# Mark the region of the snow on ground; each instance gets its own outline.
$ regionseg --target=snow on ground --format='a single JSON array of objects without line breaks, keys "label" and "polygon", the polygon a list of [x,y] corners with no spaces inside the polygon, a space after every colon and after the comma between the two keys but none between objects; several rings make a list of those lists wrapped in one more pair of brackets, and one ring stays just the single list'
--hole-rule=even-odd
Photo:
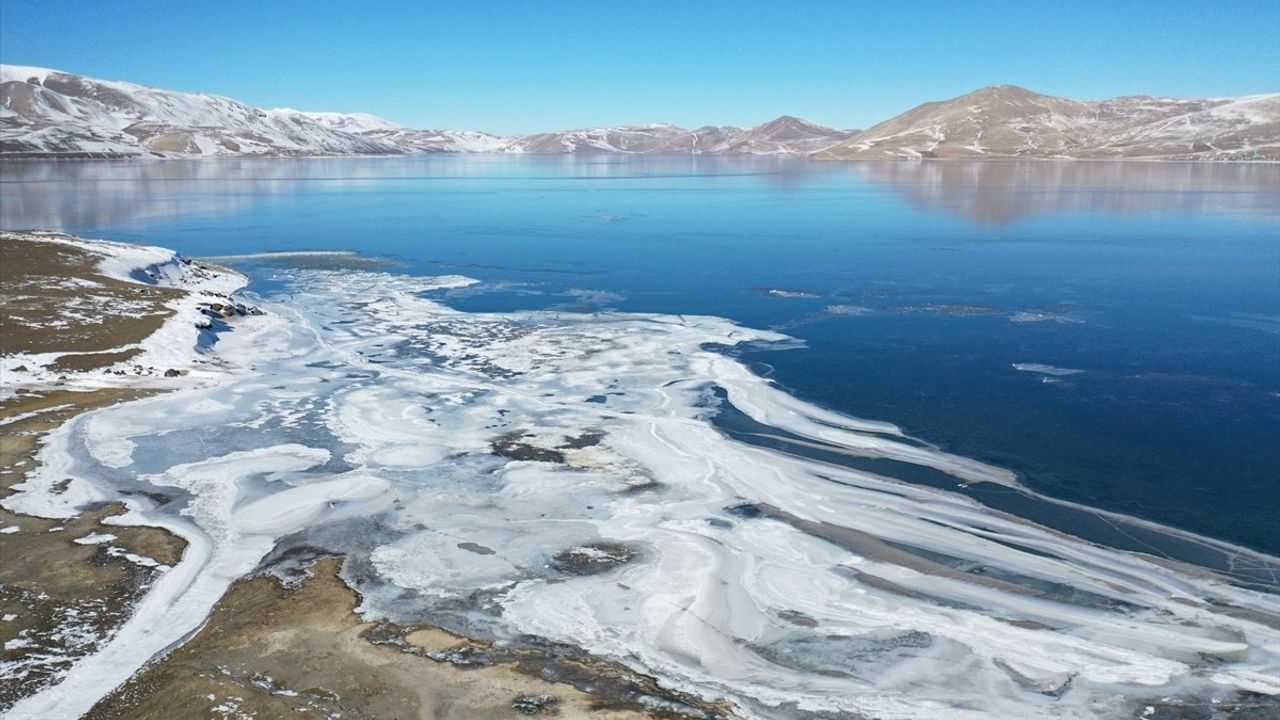
[{"label": "snow on ground", "polygon": [[[58,382],[71,389],[138,385],[173,387],[189,384],[192,378],[213,378],[225,372],[218,360],[206,351],[216,339],[209,331],[216,326],[206,309],[209,305],[233,305],[230,295],[245,285],[248,279],[236,272],[190,261],[171,250],[157,247],[89,240],[51,232],[34,232],[17,235],[38,242],[72,247],[98,257],[97,272],[100,276],[128,283],[177,289],[186,292],[163,303],[171,313],[156,332],[141,341],[90,353],[46,352],[25,352],[0,356],[0,374],[4,380],[0,397],[7,397],[25,387],[46,386]],[[103,300],[91,294],[70,298],[61,319],[49,327],[97,325],[118,320],[104,317]],[[135,349],[142,351],[121,363],[129,372],[113,367],[70,373],[52,368],[57,359],[72,355],[122,352]],[[145,310],[138,303],[112,297],[114,312],[121,317],[135,316]],[[241,325],[263,325],[274,321],[257,315],[235,319]],[[62,282],[93,290],[93,278],[65,278]],[[166,372],[187,377],[163,377]]]},{"label": "snow on ground", "polygon": [[320,123],[332,129],[359,133],[374,131],[387,131],[403,129],[400,125],[368,113],[310,112],[301,111],[285,108],[278,108],[267,112],[301,116]]},{"label": "snow on ground", "polygon": [[0,64],[0,82],[28,82],[31,78],[43,83],[51,73],[61,72],[52,69],[30,66],[7,64]]}]

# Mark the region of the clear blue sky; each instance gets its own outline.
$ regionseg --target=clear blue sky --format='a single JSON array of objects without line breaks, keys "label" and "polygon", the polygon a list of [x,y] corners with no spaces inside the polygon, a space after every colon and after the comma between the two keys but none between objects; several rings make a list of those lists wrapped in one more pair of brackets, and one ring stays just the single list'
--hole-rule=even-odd
[{"label": "clear blue sky", "polygon": [[1178,96],[1230,95],[1280,91],[1280,0],[1217,0],[934,2],[721,2],[567,1],[462,3],[285,1],[0,0],[0,60],[164,87],[222,94],[259,106],[374,113],[414,127],[481,129],[505,133],[636,122],[753,125],[785,113],[844,128],[864,127],[924,101],[952,97],[988,84],[1011,83],[1052,94],[1090,99],[1142,93]]}]

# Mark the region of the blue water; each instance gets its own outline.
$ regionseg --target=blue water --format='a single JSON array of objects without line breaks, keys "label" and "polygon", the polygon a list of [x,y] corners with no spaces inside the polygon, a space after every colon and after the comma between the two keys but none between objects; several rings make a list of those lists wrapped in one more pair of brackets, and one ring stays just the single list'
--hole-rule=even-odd
[{"label": "blue water", "polygon": [[[754,353],[748,357],[797,395],[854,415],[895,422],[912,434],[952,451],[1013,468],[1028,486],[1049,495],[1154,520],[1280,555],[1280,533],[1274,521],[1280,485],[1280,166],[1119,163],[935,163],[833,164],[781,159],[588,156],[410,157],[406,158],[52,163],[9,163],[0,172],[0,228],[47,227],[90,236],[166,245],[195,256],[298,249],[349,249],[397,260],[403,273],[461,273],[487,282],[447,298],[462,310],[497,310],[555,307],[583,311],[607,308],[726,316],[749,326],[778,328],[806,342],[805,349]],[[1016,362],[1083,371],[1059,376],[1015,370]]]}]

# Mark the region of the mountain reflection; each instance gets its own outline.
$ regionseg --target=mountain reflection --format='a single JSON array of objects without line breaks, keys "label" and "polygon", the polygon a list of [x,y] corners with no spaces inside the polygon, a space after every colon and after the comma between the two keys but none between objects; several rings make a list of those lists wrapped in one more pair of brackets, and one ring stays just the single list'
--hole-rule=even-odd
[{"label": "mountain reflection", "polygon": [[1181,212],[1280,215],[1280,165],[1240,164],[1055,161],[921,162],[828,162],[772,157],[572,155],[429,156],[316,158],[237,158],[198,160],[80,161],[9,161],[0,165],[0,228],[77,229],[170,217],[232,214],[276,196],[295,194],[305,185],[324,183],[327,189],[351,189],[391,182],[485,181],[574,181],[675,182],[695,193],[701,187],[721,187],[727,175],[784,194],[795,189],[820,187],[838,194],[843,187],[883,191],[918,209],[957,216],[981,224],[1005,223],[1038,215],[1072,212],[1135,214]]},{"label": "mountain reflection", "polygon": [[1116,214],[1151,214],[1169,212],[1280,214],[1280,166],[1269,164],[1239,164],[1061,161],[905,162],[850,163],[849,170],[866,181],[888,190],[920,209],[944,212],[982,223],[1003,223],[1037,215],[1070,212],[1096,212]]}]

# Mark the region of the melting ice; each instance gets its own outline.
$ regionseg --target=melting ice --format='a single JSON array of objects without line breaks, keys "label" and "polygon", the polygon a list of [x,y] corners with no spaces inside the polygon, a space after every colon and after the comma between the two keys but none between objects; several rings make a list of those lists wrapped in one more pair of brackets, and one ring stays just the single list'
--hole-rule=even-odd
[{"label": "melting ice", "polygon": [[[653,675],[669,686],[732,702],[747,716],[786,717],[845,712],[888,718],[1076,717],[1127,713],[1113,698],[1280,692],[1275,597],[1212,575],[1093,545],[988,509],[959,495],[730,439],[711,420],[725,402],[761,426],[838,455],[891,459],[948,473],[959,482],[1016,484],[1012,473],[912,441],[892,425],[850,418],[792,398],[716,347],[788,340],[711,317],[605,313],[463,313],[432,300],[428,291],[470,284],[466,277],[417,278],[374,272],[291,270],[282,274],[283,290],[263,300],[271,318],[232,332],[219,346],[238,372],[216,386],[167,394],[85,415],[51,435],[42,452],[43,471],[7,502],[16,509],[63,515],[84,500],[126,498],[129,521],[165,526],[191,543],[181,562],[159,580],[134,617],[101,652],[74,667],[64,682],[14,707],[13,717],[38,717],[48,709],[81,711],[160,651],[194,631],[228,585],[283,547],[317,543],[348,554],[348,573],[361,576],[367,615],[445,622],[494,639],[532,635],[577,646]],[[1239,550],[1241,562],[1275,563]]]}]

